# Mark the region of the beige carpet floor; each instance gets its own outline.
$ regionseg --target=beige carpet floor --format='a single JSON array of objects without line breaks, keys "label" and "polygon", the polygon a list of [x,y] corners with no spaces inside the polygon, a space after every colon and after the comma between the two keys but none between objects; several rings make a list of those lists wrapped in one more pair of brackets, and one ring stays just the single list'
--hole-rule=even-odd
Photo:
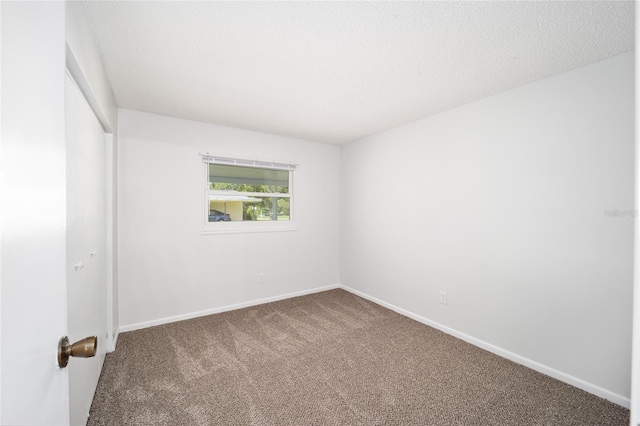
[{"label": "beige carpet floor", "polygon": [[121,334],[116,351],[107,356],[90,414],[89,425],[579,425],[629,425],[629,410],[497,356],[344,291],[333,290],[316,294]]}]

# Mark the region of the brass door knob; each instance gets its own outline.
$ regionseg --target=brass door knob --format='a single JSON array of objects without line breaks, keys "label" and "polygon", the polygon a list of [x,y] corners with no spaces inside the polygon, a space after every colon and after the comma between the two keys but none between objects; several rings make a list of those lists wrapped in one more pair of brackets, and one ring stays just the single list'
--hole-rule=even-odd
[{"label": "brass door knob", "polygon": [[58,364],[60,368],[65,368],[68,363],[69,357],[75,357],[86,358],[95,356],[97,348],[97,337],[95,336],[87,337],[74,343],[71,345],[67,336],[65,336],[60,339],[58,347]]}]

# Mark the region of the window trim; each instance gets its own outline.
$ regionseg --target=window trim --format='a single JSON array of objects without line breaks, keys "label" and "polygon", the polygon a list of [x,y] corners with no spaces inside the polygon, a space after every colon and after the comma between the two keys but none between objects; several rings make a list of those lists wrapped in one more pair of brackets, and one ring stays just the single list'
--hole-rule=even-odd
[{"label": "window trim", "polygon": [[[201,235],[213,235],[220,234],[266,232],[293,231],[297,229],[295,221],[294,182],[293,173],[297,168],[298,164],[293,163],[246,159],[217,156],[206,153],[200,153],[203,165],[203,182],[202,226]],[[237,194],[260,197],[275,195],[279,198],[290,198],[290,212],[288,221],[246,221],[224,222],[209,222],[209,195],[228,195],[229,191],[209,190],[209,164],[233,165],[242,167],[268,169],[288,171],[289,183],[289,193],[250,193],[241,192]]]}]

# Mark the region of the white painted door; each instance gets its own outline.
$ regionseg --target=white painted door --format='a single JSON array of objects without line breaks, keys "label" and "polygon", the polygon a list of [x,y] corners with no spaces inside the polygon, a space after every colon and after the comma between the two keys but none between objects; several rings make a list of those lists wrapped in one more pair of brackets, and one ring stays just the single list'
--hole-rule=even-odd
[{"label": "white painted door", "polygon": [[69,360],[69,393],[71,425],[82,425],[86,422],[107,349],[106,304],[106,194],[105,169],[105,134],[90,106],[72,80],[67,75],[66,84],[67,229],[67,263],[68,335],[71,342],[93,335],[98,337],[97,355],[93,358]]},{"label": "white painted door", "polygon": [[0,4],[1,16],[1,123],[0,154],[1,214],[0,263],[1,288],[0,425],[65,425],[69,422],[68,371],[57,367],[56,354],[57,341],[67,332],[66,265],[66,187],[64,99],[65,95],[65,6],[63,2],[4,2]]},{"label": "white painted door", "polygon": [[[104,135],[80,95],[65,77],[65,2],[0,2],[1,101],[0,106],[0,281],[0,425],[53,425],[84,424],[105,352],[106,312],[104,288],[105,283],[104,172]],[[67,334],[72,341],[91,335],[98,335],[98,356],[87,359],[71,359],[68,368],[59,369],[56,356],[58,340]],[[82,260],[85,267],[75,273],[75,264]],[[66,136],[67,132],[74,138],[69,145]]]}]

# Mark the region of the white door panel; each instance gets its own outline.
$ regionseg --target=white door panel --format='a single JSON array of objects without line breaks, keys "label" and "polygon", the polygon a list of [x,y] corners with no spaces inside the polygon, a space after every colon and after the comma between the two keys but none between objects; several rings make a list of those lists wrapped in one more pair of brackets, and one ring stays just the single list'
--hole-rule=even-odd
[{"label": "white door panel", "polygon": [[58,368],[56,360],[57,342],[66,333],[66,279],[65,272],[66,210],[64,102],[65,93],[64,78],[65,6],[63,2],[0,2],[1,18],[1,86],[2,90],[0,178],[2,187],[0,271],[2,278],[1,313],[1,354],[0,358],[2,425],[66,425],[69,419],[67,370]]},{"label": "white door panel", "polygon": [[67,171],[67,265],[68,335],[71,342],[93,335],[98,337],[97,355],[92,358],[69,361],[69,384],[70,416],[72,425],[85,425],[106,351],[106,229],[105,136],[102,128],[89,105],[71,79],[67,77],[66,91]]},{"label": "white door panel", "polygon": [[[73,425],[85,423],[105,355],[106,311],[105,174],[104,133],[86,102],[65,74],[65,2],[0,2],[1,77],[2,98],[0,114],[0,187],[1,191],[0,276],[2,283],[0,303],[0,425]],[[58,368],[56,355],[58,340],[66,334],[72,342],[91,335],[98,335],[98,356],[86,359],[71,359],[67,368]],[[76,272],[75,264],[80,262],[85,266]]]}]

